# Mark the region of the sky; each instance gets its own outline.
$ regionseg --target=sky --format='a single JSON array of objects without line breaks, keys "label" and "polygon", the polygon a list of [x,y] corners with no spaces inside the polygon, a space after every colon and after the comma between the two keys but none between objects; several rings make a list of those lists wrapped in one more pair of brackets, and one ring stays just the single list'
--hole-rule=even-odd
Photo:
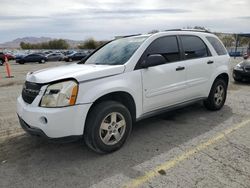
[{"label": "sky", "polygon": [[0,43],[27,36],[61,38],[79,40],[83,40],[92,37],[98,40],[108,40],[113,38],[114,36],[144,33],[154,30],[161,30],[198,26],[204,26],[212,31],[232,33],[241,32],[243,33],[250,32],[250,0],[177,0],[88,0],[0,0]]}]

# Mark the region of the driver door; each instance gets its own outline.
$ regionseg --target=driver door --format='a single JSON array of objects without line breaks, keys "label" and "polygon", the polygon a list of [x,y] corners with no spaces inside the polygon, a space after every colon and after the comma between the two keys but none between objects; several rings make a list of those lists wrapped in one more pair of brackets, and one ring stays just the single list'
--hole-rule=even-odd
[{"label": "driver door", "polygon": [[178,43],[177,36],[167,36],[165,37],[161,37],[152,42],[149,46],[144,55],[145,59],[152,54],[161,54],[166,60],[166,62],[160,65],[149,67],[150,68],[141,69],[142,78],[143,86],[143,109],[144,113],[145,113],[176,104],[185,101],[185,91],[187,87],[186,80],[186,67],[185,62],[181,60],[181,55]]}]

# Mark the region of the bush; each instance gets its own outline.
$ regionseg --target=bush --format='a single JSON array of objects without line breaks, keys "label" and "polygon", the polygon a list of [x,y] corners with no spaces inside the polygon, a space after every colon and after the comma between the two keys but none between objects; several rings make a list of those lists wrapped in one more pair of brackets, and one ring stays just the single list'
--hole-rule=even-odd
[{"label": "bush", "polygon": [[104,44],[108,42],[106,41],[96,41],[95,39],[91,38],[88,39],[84,41],[85,42],[79,45],[78,46],[79,49],[95,49],[103,45]]},{"label": "bush", "polygon": [[69,44],[64,40],[63,39],[60,39],[56,40],[52,40],[48,42],[46,42],[34,44],[22,42],[20,43],[20,47],[23,49],[67,49],[69,48]]}]

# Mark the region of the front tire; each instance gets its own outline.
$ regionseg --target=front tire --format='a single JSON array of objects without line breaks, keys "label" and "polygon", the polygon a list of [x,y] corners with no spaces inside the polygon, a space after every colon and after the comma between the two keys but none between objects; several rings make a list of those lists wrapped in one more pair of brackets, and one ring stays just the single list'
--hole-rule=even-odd
[{"label": "front tire", "polygon": [[227,94],[227,85],[225,81],[225,80],[218,78],[220,79],[216,79],[213,84],[208,97],[204,102],[204,106],[209,110],[216,111],[216,110],[220,110],[223,106],[225,102]]},{"label": "front tire", "polygon": [[44,64],[46,62],[43,58],[40,62],[42,64]]},{"label": "front tire", "polygon": [[129,111],[125,106],[120,103],[113,101],[106,101],[100,103],[93,107],[88,116],[84,133],[84,140],[88,147],[96,152],[101,153],[108,153],[113,152],[121,148],[127,139],[130,134],[132,127],[132,120],[131,115]]}]

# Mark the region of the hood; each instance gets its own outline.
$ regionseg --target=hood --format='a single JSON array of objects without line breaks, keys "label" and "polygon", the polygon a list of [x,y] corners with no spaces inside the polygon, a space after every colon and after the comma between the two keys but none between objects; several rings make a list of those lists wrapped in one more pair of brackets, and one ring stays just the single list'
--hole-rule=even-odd
[{"label": "hood", "polygon": [[58,80],[70,78],[73,78],[80,82],[98,78],[110,76],[123,73],[125,69],[125,65],[108,65],[80,64],[70,64],[72,65],[68,65],[51,68],[41,70],[33,72],[29,72],[27,75],[26,80],[30,82],[41,83],[47,83]]},{"label": "hood", "polygon": [[246,66],[250,66],[250,59],[246,59],[248,60],[245,60],[240,63],[239,64],[244,67]]}]

